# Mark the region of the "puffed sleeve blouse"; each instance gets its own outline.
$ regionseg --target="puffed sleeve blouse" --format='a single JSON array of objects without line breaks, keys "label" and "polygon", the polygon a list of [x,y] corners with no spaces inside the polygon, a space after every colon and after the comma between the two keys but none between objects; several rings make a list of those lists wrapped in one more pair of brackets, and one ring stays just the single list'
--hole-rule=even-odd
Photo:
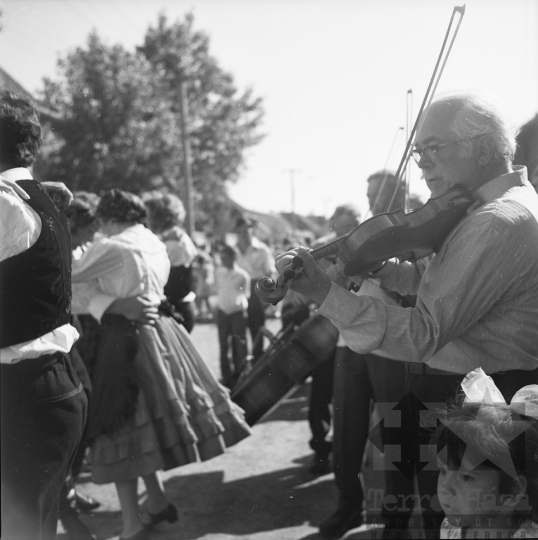
[{"label": "puffed sleeve blouse", "polygon": [[117,235],[100,239],[92,244],[80,259],[73,261],[72,274],[74,312],[79,313],[90,313],[98,319],[113,300],[138,295],[148,295],[158,301],[164,296],[163,290],[169,276],[170,264],[165,245],[148,229],[140,224],[135,224]]}]

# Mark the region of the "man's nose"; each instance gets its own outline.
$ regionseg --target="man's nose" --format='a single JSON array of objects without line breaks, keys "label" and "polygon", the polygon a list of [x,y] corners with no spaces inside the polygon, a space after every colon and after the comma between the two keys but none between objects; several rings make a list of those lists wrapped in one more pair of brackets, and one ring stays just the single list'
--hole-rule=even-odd
[{"label": "man's nose", "polygon": [[424,180],[425,180],[425,175],[434,165],[430,163],[422,163],[424,164],[420,165],[421,175],[421,179]]},{"label": "man's nose", "polygon": [[434,165],[430,159],[424,154],[423,153],[420,157],[419,161],[417,163],[418,166],[421,170],[429,168],[433,166]]}]

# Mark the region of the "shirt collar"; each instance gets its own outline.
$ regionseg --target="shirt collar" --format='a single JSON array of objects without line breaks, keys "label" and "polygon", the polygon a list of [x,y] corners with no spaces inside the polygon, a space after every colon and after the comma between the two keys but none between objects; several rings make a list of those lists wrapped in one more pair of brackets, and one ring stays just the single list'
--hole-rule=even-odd
[{"label": "shirt collar", "polygon": [[521,166],[513,166],[513,172],[504,174],[495,178],[484,184],[474,191],[472,197],[482,205],[490,202],[500,197],[510,189],[517,186],[521,186],[527,183],[527,170],[525,166]]},{"label": "shirt collar", "polygon": [[250,250],[258,249],[260,246],[260,242],[255,236],[251,236],[250,241],[250,242],[246,247],[244,251],[237,245],[239,252],[243,255],[244,255]]},{"label": "shirt collar", "polygon": [[254,248],[260,248],[262,244],[260,240],[256,237],[254,235],[251,239],[251,246]]},{"label": "shirt collar", "polygon": [[3,177],[7,179],[12,181],[23,180],[34,180],[30,172],[27,168],[21,167],[9,169],[0,173]]}]

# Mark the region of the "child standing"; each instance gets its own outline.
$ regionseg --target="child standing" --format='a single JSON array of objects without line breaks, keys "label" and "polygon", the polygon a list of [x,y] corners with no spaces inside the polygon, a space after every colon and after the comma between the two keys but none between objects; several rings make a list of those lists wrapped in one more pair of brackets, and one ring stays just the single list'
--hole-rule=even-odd
[{"label": "child standing", "polygon": [[479,368],[468,374],[461,385],[466,398],[450,407],[434,437],[438,452],[437,462],[440,469],[438,484],[439,502],[446,515],[441,527],[441,538],[538,538],[538,385],[529,385],[518,391],[508,406],[490,378]]},{"label": "child standing", "polygon": [[[250,295],[250,279],[248,273],[236,265],[237,252],[235,248],[229,245],[224,245],[220,251],[220,255],[222,266],[217,269],[215,278],[217,294],[217,321],[220,351],[220,365],[223,384],[231,388],[237,380],[246,361],[247,353],[247,347],[246,336],[248,299]],[[231,336],[232,346],[232,363],[228,355],[228,340]]]}]

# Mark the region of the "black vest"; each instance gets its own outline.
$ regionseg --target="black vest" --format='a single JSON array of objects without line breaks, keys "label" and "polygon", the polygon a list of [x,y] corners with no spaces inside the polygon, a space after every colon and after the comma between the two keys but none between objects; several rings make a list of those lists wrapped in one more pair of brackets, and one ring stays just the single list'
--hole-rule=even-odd
[{"label": "black vest", "polygon": [[194,287],[193,278],[192,266],[187,267],[185,266],[176,266],[171,268],[169,278],[167,283],[164,288],[164,292],[166,296],[173,304],[177,303],[181,303],[184,297],[191,292],[192,292]]},{"label": "black vest", "polygon": [[71,240],[66,217],[55,205],[39,183],[33,179],[16,182],[28,193],[31,199],[25,202],[40,216],[42,223],[42,230],[36,242],[28,250],[0,262],[0,348],[20,343],[40,337],[65,324],[70,323],[71,299]]}]

